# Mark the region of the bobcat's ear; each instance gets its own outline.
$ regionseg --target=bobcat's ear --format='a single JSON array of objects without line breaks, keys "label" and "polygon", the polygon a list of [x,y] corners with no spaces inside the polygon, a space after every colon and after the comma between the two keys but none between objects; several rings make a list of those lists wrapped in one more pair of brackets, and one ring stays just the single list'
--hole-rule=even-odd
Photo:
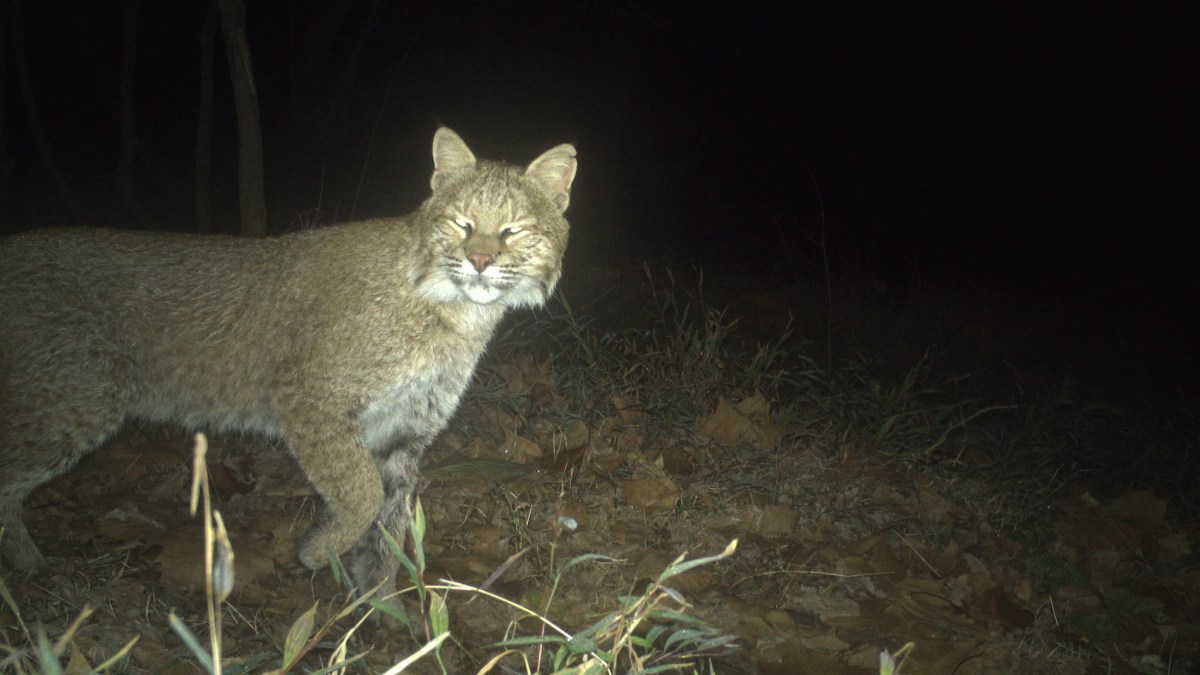
[{"label": "bobcat's ear", "polygon": [[525,175],[531,177],[546,193],[561,213],[567,209],[569,203],[570,189],[577,172],[576,148],[569,144],[562,144],[546,152],[533,161],[525,171]]},{"label": "bobcat's ear", "polygon": [[476,159],[463,140],[454,132],[448,128],[441,126],[434,135],[432,150],[435,169],[431,179],[431,187],[435,192],[455,174],[473,168],[476,163]]}]

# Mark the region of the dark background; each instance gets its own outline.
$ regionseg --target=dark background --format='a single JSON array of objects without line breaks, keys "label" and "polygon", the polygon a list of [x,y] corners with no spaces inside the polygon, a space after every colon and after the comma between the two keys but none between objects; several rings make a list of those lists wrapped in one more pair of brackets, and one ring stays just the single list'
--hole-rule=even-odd
[{"label": "dark background", "polygon": [[[777,280],[783,288],[824,277],[814,240],[825,239],[830,274],[841,279],[885,280],[892,287],[997,288],[1046,311],[1087,312],[1122,329],[1129,351],[1156,352],[1158,373],[1189,381],[1194,363],[1195,267],[1200,110],[1195,12],[1185,3],[965,3],[921,9],[910,3],[848,5],[812,2],[769,11],[761,3],[553,2],[247,1],[247,27],[261,106],[270,230],[410,211],[427,192],[432,132],[442,123],[458,131],[479,155],[524,163],[560,141],[577,144],[581,164],[569,214],[573,227],[567,270],[665,259],[702,263],[711,278]],[[46,3],[0,0],[5,75],[0,123],[0,231],[69,223],[186,231],[194,226],[193,170],[200,77],[200,34],[210,5],[199,0]],[[236,231],[236,123],[223,44],[217,31],[213,200],[222,230]],[[119,90],[125,17],[136,16],[133,118],[138,138],[132,195],[117,189],[122,119]],[[29,101],[35,105],[66,187],[56,188],[30,137]],[[23,93],[18,72],[23,54],[32,88]]]}]

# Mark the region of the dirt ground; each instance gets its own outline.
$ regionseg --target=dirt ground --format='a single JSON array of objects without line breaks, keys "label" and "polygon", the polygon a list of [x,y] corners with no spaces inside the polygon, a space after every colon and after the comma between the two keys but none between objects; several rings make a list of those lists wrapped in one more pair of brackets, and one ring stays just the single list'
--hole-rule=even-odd
[{"label": "dirt ground", "polygon": [[[869,356],[836,377],[818,367],[824,353],[792,335],[755,351],[766,321],[755,324],[754,297],[736,310],[687,312],[656,299],[659,321],[581,328],[579,315],[523,318],[522,329],[502,337],[455,421],[426,457],[421,499],[428,523],[425,582],[447,579],[480,586],[549,618],[568,632],[580,631],[642,590],[678,557],[713,556],[737,539],[735,554],[669,579],[686,613],[738,639],[698,673],[880,673],[880,655],[911,645],[903,673],[1200,673],[1200,571],[1194,563],[1195,508],[1178,489],[1186,461],[1161,488],[1140,479],[1095,481],[1112,464],[1079,462],[1089,443],[1110,443],[1105,456],[1135,458],[1194,449],[1194,438],[1141,432],[1137,418],[1082,397],[971,398],[914,359],[880,365]],[[26,522],[53,565],[32,575],[6,574],[3,580],[27,628],[57,639],[86,606],[95,610],[64,648],[63,662],[83,673],[138,637],[128,657],[111,672],[203,672],[168,623],[172,611],[198,635],[206,635],[201,526],[188,513],[192,436],[176,430],[132,426],[69,474],[38,491],[26,504]],[[319,623],[345,596],[329,571],[310,573],[297,564],[296,545],[319,505],[285,450],[258,438],[210,438],[209,469],[214,497],[232,536],[237,581],[225,606],[223,648],[229,668],[257,657],[252,673],[278,668],[292,623],[316,602]],[[491,645],[505,638],[544,633],[540,622],[499,601],[461,590],[447,595],[451,642],[442,651],[447,673],[475,672],[502,649]],[[383,672],[420,646],[407,628],[368,621],[348,640],[348,654],[366,654],[349,672]],[[357,616],[337,622],[294,672],[321,667]],[[12,605],[0,605],[0,642],[15,651],[28,646]],[[413,592],[399,600],[412,617],[420,615]],[[428,657],[409,672],[438,672]],[[503,663],[517,673],[526,667],[515,654]],[[603,555],[563,568],[563,562],[584,554]]]}]

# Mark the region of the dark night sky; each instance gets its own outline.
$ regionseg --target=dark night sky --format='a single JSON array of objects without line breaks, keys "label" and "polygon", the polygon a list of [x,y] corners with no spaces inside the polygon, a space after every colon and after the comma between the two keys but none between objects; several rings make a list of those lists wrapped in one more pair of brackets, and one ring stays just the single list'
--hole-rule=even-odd
[{"label": "dark night sky", "polygon": [[[701,10],[699,5],[646,2],[248,2],[248,30],[263,114],[269,218],[277,232],[297,225],[299,212],[320,206],[325,221],[409,211],[427,190],[430,136],[439,123],[458,130],[479,154],[524,162],[559,141],[578,144],[581,168],[569,214],[575,227],[569,263],[607,264],[670,255],[768,276],[809,255],[803,234],[818,231],[822,202],[833,259],[844,272],[945,281],[979,278],[1020,288],[1118,283],[1190,283],[1191,246],[1184,243],[1198,219],[1192,196],[1199,182],[1196,121],[1200,116],[1193,11],[1167,3],[1088,4],[957,3],[954,9],[921,10],[908,3],[830,9],[820,2],[771,12],[756,4]],[[14,54],[23,47],[40,118],[86,224],[139,226],[115,188],[120,132],[119,94],[122,17],[133,2],[42,3],[8,0],[3,6],[6,45],[2,144],[13,163],[0,213],[4,231],[75,220],[32,145]],[[137,3],[135,107],[139,193],[157,228],[185,229],[193,224],[192,168],[197,112],[201,29],[208,5],[197,0]],[[214,196],[223,222],[234,222],[236,135],[223,46],[218,42]]]}]

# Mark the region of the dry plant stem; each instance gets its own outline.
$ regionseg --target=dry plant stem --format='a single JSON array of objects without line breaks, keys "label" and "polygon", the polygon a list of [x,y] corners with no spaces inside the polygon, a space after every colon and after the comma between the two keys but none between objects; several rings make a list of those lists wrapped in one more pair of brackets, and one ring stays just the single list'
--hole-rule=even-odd
[{"label": "dry plant stem", "polygon": [[422,658],[429,653],[438,649],[444,641],[450,637],[450,633],[444,633],[434,638],[428,642],[418,650],[385,672],[384,675],[397,675],[405,670],[409,666]]},{"label": "dry plant stem", "polygon": [[893,675],[899,675],[911,653],[915,651],[915,642],[908,642],[901,648],[891,655],[893,659],[899,658],[899,661],[892,672]]},{"label": "dry plant stem", "polygon": [[207,450],[207,441],[204,434],[198,432],[195,436],[193,467],[193,477],[190,506],[191,515],[196,516],[198,498],[202,493],[203,501],[203,517],[205,540],[204,560],[205,566],[206,606],[209,626],[210,644],[214,675],[221,675],[221,627],[219,607],[221,601],[214,595],[213,582],[213,557],[214,529],[212,523],[211,501],[207,476],[205,457]]},{"label": "dry plant stem", "polygon": [[[489,589],[498,580],[499,580],[510,567],[534,547],[528,546],[511,555],[482,583],[480,587],[485,590]],[[475,598],[471,598],[466,604],[473,602]]]},{"label": "dry plant stem", "polygon": [[[562,504],[565,494],[565,485],[560,488],[556,510],[556,516],[551,528],[552,534],[550,544],[550,561],[549,569],[553,577],[551,581],[551,588],[542,608],[541,612],[544,617],[549,614],[550,607],[557,589],[557,573],[555,568],[557,544],[562,528],[561,514],[562,510]],[[535,672],[540,672],[541,665],[545,647],[545,643],[539,643],[535,663]],[[546,625],[542,624],[539,630],[539,636],[545,637]]]},{"label": "dry plant stem", "polygon": [[450,591],[467,591],[480,594],[503,603],[539,621],[565,638],[569,640],[573,635],[545,617],[513,601],[486,590],[451,580],[439,579],[439,585],[427,586],[428,589]]},{"label": "dry plant stem", "polygon": [[940,579],[944,578],[940,572],[909,542],[907,538],[903,536],[904,535],[895,530],[891,531],[899,538],[920,561],[926,565],[935,578]]},{"label": "dry plant stem", "polygon": [[[20,609],[5,583],[3,578],[0,578],[0,597],[10,609],[26,639],[32,641],[31,634],[22,617],[22,613]],[[3,528],[0,528],[0,539],[2,539],[4,532]]]},{"label": "dry plant stem", "polygon": [[801,575],[827,577],[839,579],[851,579],[890,576],[895,572],[875,572],[848,574],[818,570],[796,569],[770,571],[746,575],[735,579],[729,586],[736,588],[744,583],[760,578],[781,575]]}]

